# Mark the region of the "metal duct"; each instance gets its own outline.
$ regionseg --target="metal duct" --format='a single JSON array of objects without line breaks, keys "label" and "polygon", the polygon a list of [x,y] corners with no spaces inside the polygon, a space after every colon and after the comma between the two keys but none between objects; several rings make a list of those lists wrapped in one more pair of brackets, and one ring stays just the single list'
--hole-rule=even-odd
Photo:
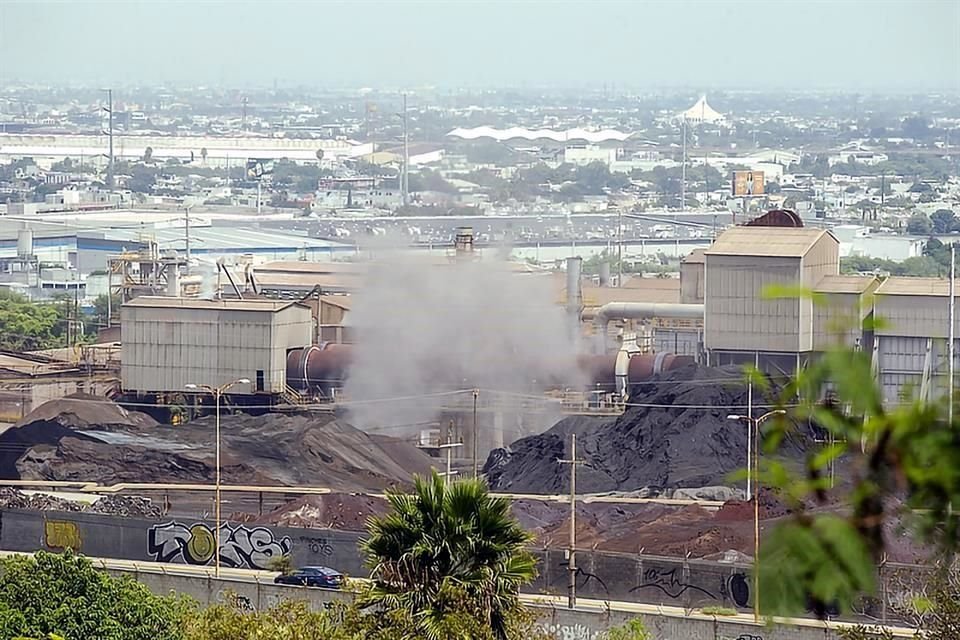
[{"label": "metal duct", "polygon": [[568,310],[579,315],[580,311],[583,307],[582,286],[582,257],[569,257],[566,262],[567,272],[567,282],[566,286],[567,296],[567,306]]},{"label": "metal duct", "polygon": [[646,303],[624,303],[612,302],[604,305],[594,312],[593,317],[596,329],[602,340],[602,344],[606,349],[606,336],[607,324],[611,321],[617,319],[643,319],[656,317],[665,318],[683,318],[702,321],[704,314],[704,304]]},{"label": "metal duct", "polygon": [[17,257],[23,259],[30,259],[34,254],[34,243],[33,232],[29,227],[23,226],[25,227],[18,230],[17,241]]},{"label": "metal duct", "polygon": [[609,262],[604,261],[600,263],[599,268],[599,286],[604,287],[610,287],[611,271],[611,266]]},{"label": "metal duct", "polygon": [[[598,385],[625,395],[631,384],[644,381],[655,375],[695,362],[694,358],[687,356],[677,356],[671,353],[647,354],[633,354],[628,347],[616,355],[578,355],[575,370],[564,373],[557,367],[547,367],[551,373],[540,372],[534,377],[549,387],[575,387],[587,382],[591,386]],[[326,343],[288,352],[287,363],[287,385],[299,390],[316,389],[328,395],[346,379],[352,359],[352,346],[343,344]],[[454,378],[449,371],[439,369],[436,373],[438,381]],[[538,369],[535,363],[532,369]]]},{"label": "metal duct", "polygon": [[179,267],[175,262],[172,262],[167,264],[167,295],[170,297],[180,297],[181,291]]}]

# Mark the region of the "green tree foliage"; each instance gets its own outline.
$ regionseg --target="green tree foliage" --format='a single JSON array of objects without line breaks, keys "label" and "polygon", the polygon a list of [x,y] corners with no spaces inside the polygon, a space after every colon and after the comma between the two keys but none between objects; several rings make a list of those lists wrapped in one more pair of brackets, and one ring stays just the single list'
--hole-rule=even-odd
[{"label": "green tree foliage", "polygon": [[850,256],[841,260],[841,270],[845,273],[878,273],[899,276],[930,277],[941,276],[949,270],[949,261],[945,267],[936,259],[926,255],[908,258],[902,261],[897,261],[859,256]]},{"label": "green tree foliage", "polygon": [[524,549],[530,538],[511,515],[508,500],[490,495],[483,480],[469,479],[448,484],[435,472],[430,478],[416,478],[413,494],[393,492],[388,495],[391,511],[370,521],[367,538],[360,544],[372,570],[373,587],[360,598],[364,606],[376,606],[387,612],[412,619],[421,637],[431,640],[445,638],[451,627],[475,626],[491,629],[495,638],[502,639],[515,637],[515,618],[524,611],[518,597],[519,589],[536,578],[535,559]]},{"label": "green tree foliage", "polygon": [[305,602],[284,601],[264,611],[250,611],[240,606],[236,597],[228,597],[226,603],[214,605],[188,617],[183,625],[183,640],[264,640],[269,639],[298,640],[348,640],[356,637],[331,613],[310,611]]},{"label": "green tree foliage", "polygon": [[932,221],[926,214],[919,213],[912,216],[908,221],[906,227],[908,233],[915,235],[921,235],[926,236],[933,232],[934,227]]},{"label": "green tree foliage", "polygon": [[945,234],[960,230],[960,220],[956,219],[954,212],[948,209],[937,209],[930,217],[934,232],[940,234]]},{"label": "green tree foliage", "polygon": [[0,580],[0,638],[23,636],[33,638],[48,638],[53,633],[69,640],[179,640],[181,619],[189,607],[183,601],[154,595],[143,585],[129,578],[115,578],[93,568],[88,560],[70,553],[59,555],[40,552],[31,557],[21,556],[3,559]]},{"label": "green tree foliage", "polygon": [[155,166],[143,164],[138,164],[130,167],[130,177],[126,185],[132,192],[139,193],[151,193],[156,182],[159,171]]},{"label": "green tree foliage", "polygon": [[66,329],[67,308],[66,304],[50,303],[33,303],[20,294],[0,289],[0,349],[19,351],[36,350],[63,346]]},{"label": "green tree foliage", "polygon": [[[793,419],[770,420],[764,439],[764,451],[772,454],[791,432],[794,424],[813,422],[832,434],[833,443],[809,454],[802,476],[770,456],[764,456],[760,481],[778,491],[791,510],[791,516],[776,527],[763,541],[758,562],[763,614],[800,613],[808,606],[822,618],[832,606],[848,612],[857,597],[873,594],[876,583],[876,566],[885,552],[885,531],[895,509],[901,510],[914,535],[945,557],[951,557],[959,541],[960,523],[953,505],[960,504],[960,422],[946,423],[942,404],[908,401],[892,407],[883,406],[882,393],[872,372],[871,353],[838,347],[825,352],[816,362],[799,372],[780,394],[779,404]],[[849,505],[849,510],[840,515],[816,511],[831,500],[826,470],[829,464],[842,456],[851,476],[851,488],[841,496]]]},{"label": "green tree foliage", "polygon": [[639,618],[636,618],[631,620],[623,625],[609,629],[606,636],[607,640],[653,640],[653,637]]}]

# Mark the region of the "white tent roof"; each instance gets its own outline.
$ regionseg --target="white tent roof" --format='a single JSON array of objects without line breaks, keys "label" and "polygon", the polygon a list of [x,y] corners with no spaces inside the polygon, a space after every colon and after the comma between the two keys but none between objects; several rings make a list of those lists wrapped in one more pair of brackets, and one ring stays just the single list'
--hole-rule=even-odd
[{"label": "white tent roof", "polygon": [[705,96],[701,96],[701,98],[690,108],[681,114],[681,117],[692,122],[706,122],[710,123],[717,122],[724,120],[724,116],[712,108],[707,102]]}]

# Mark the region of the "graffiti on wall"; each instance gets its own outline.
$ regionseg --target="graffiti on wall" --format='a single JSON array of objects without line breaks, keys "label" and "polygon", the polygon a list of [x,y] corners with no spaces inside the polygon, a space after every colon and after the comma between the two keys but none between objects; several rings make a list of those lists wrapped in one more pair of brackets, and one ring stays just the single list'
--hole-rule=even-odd
[{"label": "graffiti on wall", "polygon": [[[155,525],[148,529],[148,554],[157,562],[182,562],[194,565],[204,565],[213,563],[216,544],[215,531],[204,523],[185,524],[174,521]],[[241,525],[231,528],[230,524],[223,523],[220,529],[220,546],[219,555],[221,565],[234,568],[267,569],[271,560],[289,554],[293,544],[289,536],[278,538],[267,528]]]},{"label": "graffiti on wall", "polygon": [[325,538],[321,538],[302,536],[298,539],[313,555],[328,556],[332,555],[334,550],[332,544]]},{"label": "graffiti on wall", "polygon": [[725,589],[726,593],[737,607],[742,608],[748,608],[750,597],[750,588],[748,579],[746,575],[742,573],[735,573],[726,582]]},{"label": "graffiti on wall", "polygon": [[709,591],[697,585],[690,583],[683,575],[682,569],[676,567],[671,569],[649,568],[643,570],[641,584],[629,591],[634,592],[647,588],[656,588],[671,598],[677,598],[689,591],[696,591],[713,599],[717,597]]},{"label": "graffiti on wall", "polygon": [[79,528],[76,523],[67,521],[49,520],[44,522],[44,540],[47,547],[53,549],[68,549],[76,551],[81,549],[82,541],[80,534]]},{"label": "graffiti on wall", "polygon": [[[598,586],[604,593],[609,594],[609,591],[605,582],[600,577],[593,573],[584,570],[580,565],[575,568],[575,578],[578,589],[585,590],[592,583]],[[569,571],[569,561],[565,559],[559,562],[558,566],[564,571]]]},{"label": "graffiti on wall", "polygon": [[549,635],[558,640],[596,640],[601,637],[601,632],[593,630],[582,624],[565,624],[561,625],[553,624],[542,625],[543,630]]}]

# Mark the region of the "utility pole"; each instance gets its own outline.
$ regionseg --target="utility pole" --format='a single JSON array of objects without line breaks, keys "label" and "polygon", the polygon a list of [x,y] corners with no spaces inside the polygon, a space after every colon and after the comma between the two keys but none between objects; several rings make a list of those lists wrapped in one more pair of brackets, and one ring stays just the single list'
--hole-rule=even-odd
[{"label": "utility pole", "polygon": [[952,426],[953,414],[954,390],[954,379],[955,367],[954,363],[955,351],[955,243],[951,243],[951,263],[949,287],[949,328],[948,332],[949,336],[948,355],[949,360],[948,391],[948,424]]},{"label": "utility pole", "polygon": [[[189,275],[190,270],[191,250],[190,225],[190,207],[188,204],[185,208],[185,245],[186,261],[185,274]],[[173,269],[177,268],[174,265]]]},{"label": "utility pole", "polygon": [[[746,498],[749,502],[752,496],[752,487],[750,467],[751,467],[753,458],[753,434],[748,432],[747,445],[747,455],[748,471],[746,481]],[[747,417],[751,420],[748,424],[751,430],[755,429],[755,424],[752,420],[753,416],[753,372],[751,372],[748,382],[748,396]],[[759,353],[755,352],[755,363]]]},{"label": "utility pole", "polygon": [[682,121],[682,165],[681,188],[681,203],[680,208],[681,212],[685,210],[686,182],[686,159],[687,161],[686,144],[687,135],[686,128],[686,117],[684,117]]},{"label": "utility pole", "polygon": [[558,459],[559,464],[570,464],[570,517],[569,540],[567,553],[568,559],[568,608],[572,610],[576,608],[576,576],[577,570],[576,561],[576,470],[578,466],[586,462],[576,458],[576,434],[572,433],[570,437],[570,459]]},{"label": "utility pole", "polygon": [[109,158],[107,180],[107,185],[110,192],[114,190],[114,175],[115,171],[114,164],[113,127],[112,88],[102,90],[107,93],[108,101],[108,105],[105,109],[108,114],[108,126]]},{"label": "utility pole", "polygon": [[473,476],[475,479],[479,477],[478,438],[478,434],[477,411],[479,391],[478,389],[474,389],[472,393],[473,399],[473,435],[472,433]]},{"label": "utility pole", "polygon": [[623,235],[622,214],[622,210],[618,208],[618,285],[617,283],[618,288],[622,287],[623,265],[622,261],[623,259]]},{"label": "utility pole", "polygon": [[407,100],[407,95],[405,91],[402,95],[402,101],[403,149],[403,170],[401,180],[402,202],[404,206],[409,205],[409,150]]},{"label": "utility pole", "polygon": [[446,442],[438,447],[446,450],[446,469],[443,475],[447,484],[449,484],[452,476],[456,473],[452,469],[452,453],[454,448],[462,446],[462,443],[453,441],[454,422],[450,420],[446,436]]}]

